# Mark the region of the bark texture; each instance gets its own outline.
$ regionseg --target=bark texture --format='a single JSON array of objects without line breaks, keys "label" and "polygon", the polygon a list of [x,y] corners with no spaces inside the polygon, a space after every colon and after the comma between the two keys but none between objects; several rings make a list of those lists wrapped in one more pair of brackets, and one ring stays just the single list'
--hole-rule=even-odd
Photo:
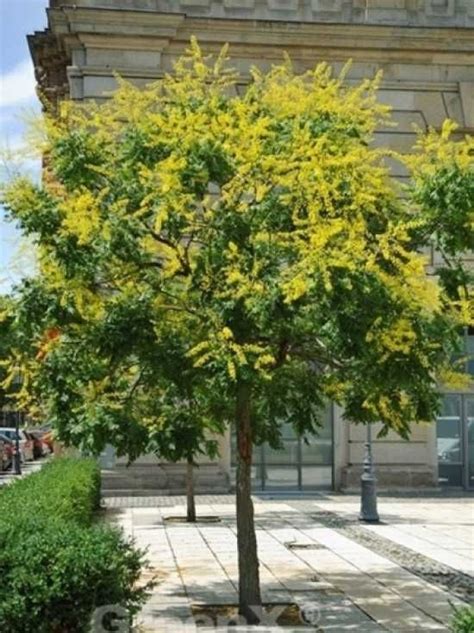
[{"label": "bark texture", "polygon": [[261,596],[259,574],[259,567],[254,519],[254,511],[251,492],[252,441],[250,408],[251,402],[251,392],[250,385],[240,382],[237,389],[236,418],[238,454],[236,490],[237,532],[239,579],[239,613],[250,623],[259,623],[262,603]]},{"label": "bark texture", "polygon": [[187,463],[186,492],[187,490],[187,522],[196,522],[196,510],[195,506],[194,485],[194,467],[193,463],[192,458],[188,458]]}]

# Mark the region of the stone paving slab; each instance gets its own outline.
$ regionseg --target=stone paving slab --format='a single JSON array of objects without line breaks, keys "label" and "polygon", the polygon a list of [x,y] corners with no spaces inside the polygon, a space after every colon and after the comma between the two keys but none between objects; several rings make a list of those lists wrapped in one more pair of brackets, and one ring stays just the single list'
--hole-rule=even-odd
[{"label": "stone paving slab", "polygon": [[[448,631],[451,617],[450,594],[385,557],[318,521],[318,513],[335,512],[349,521],[357,521],[358,499],[332,495],[308,499],[274,500],[256,499],[255,508],[261,575],[262,594],[265,602],[274,603],[294,602],[303,608],[317,608],[319,629],[295,627],[293,631],[345,631],[411,633],[422,631]],[[185,498],[155,498],[155,505],[150,505],[148,497],[141,508],[137,497],[130,500],[109,499],[110,518],[142,547],[149,546],[148,558],[159,574],[159,583],[142,612],[143,631],[209,633],[228,632],[226,627],[196,627],[191,616],[191,604],[225,604],[237,602],[238,574],[233,496],[206,495],[197,497],[197,515],[219,515],[222,522],[211,524],[199,523],[192,525],[162,522],[164,516],[185,514]],[[388,524],[364,527],[403,545],[461,571],[472,565],[473,551],[470,545],[473,534],[474,517],[471,512],[471,499],[444,500],[398,499],[379,501],[379,511]],[[287,631],[292,629],[277,627],[240,627],[232,627],[232,632]],[[309,546],[313,549],[289,549],[288,543]]]}]

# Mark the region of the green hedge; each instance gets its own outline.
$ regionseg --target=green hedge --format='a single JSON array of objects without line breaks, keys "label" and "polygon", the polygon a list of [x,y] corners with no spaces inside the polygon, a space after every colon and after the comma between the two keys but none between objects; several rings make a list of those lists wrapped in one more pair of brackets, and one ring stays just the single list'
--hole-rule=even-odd
[{"label": "green hedge", "polygon": [[456,633],[474,633],[474,605],[463,607],[453,607],[454,615],[452,624],[451,629]]},{"label": "green hedge", "polygon": [[125,541],[119,531],[95,521],[94,513],[100,502],[100,472],[94,460],[54,459],[39,472],[17,482],[0,491],[0,632],[5,633],[89,633],[91,619],[96,609],[106,605],[119,605],[127,610],[132,618],[146,599],[147,587],[138,587],[137,582],[144,564],[143,553],[135,549],[130,541]]},{"label": "green hedge", "polygon": [[91,459],[81,459],[57,458],[46,464],[41,471],[18,481],[0,491],[0,522],[6,521],[5,514],[9,516],[21,514],[24,519],[33,516],[44,516],[50,519],[58,518],[62,520],[72,521],[85,526],[90,525],[95,511],[100,507],[100,471],[96,462]]}]

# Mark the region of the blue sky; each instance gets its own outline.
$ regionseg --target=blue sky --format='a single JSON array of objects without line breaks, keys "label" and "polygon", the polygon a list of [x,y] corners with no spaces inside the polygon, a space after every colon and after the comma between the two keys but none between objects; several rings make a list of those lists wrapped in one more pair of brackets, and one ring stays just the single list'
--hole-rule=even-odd
[{"label": "blue sky", "polygon": [[[46,28],[46,10],[49,0],[0,0],[0,148],[2,156],[2,164],[0,168],[0,178],[4,180],[9,167],[8,160],[5,164],[5,149],[14,151],[22,147],[25,124],[22,119],[33,111],[40,112],[39,102],[35,94],[35,85],[33,68],[26,39],[26,34]],[[21,274],[22,268],[27,267],[30,259],[18,255],[21,242],[13,226],[5,222],[2,211],[0,207],[0,291],[8,290],[11,285]],[[39,173],[38,165],[28,163],[29,169]]]}]

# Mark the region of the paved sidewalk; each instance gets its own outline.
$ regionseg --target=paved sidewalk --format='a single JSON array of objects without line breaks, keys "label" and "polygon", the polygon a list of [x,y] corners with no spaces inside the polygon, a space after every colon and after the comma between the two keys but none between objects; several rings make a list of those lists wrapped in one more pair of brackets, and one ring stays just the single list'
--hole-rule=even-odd
[{"label": "paved sidewalk", "polygon": [[[452,611],[448,601],[461,605],[459,589],[474,592],[474,498],[386,498],[379,501],[379,510],[384,524],[365,526],[357,521],[359,502],[357,497],[329,495],[310,498],[270,500],[255,497],[255,505],[263,600],[269,604],[295,603],[312,615],[313,628],[260,627],[262,631],[331,631],[392,632],[447,631]],[[137,540],[137,545],[149,548],[149,559],[158,576],[159,583],[141,615],[142,631],[178,633],[182,631],[258,631],[256,627],[215,627],[211,621],[203,628],[196,626],[191,613],[191,604],[235,604],[237,600],[237,566],[234,501],[231,495],[197,497],[198,516],[219,516],[221,522],[190,525],[164,522],[164,517],[184,516],[185,500],[181,497],[161,497],[142,499],[111,499],[107,501],[111,519]]]},{"label": "paved sidewalk", "polygon": [[28,462],[21,465],[21,476],[16,475],[11,472],[11,470],[4,472],[0,472],[0,487],[6,485],[35,472],[39,471],[42,467],[46,460],[44,459],[40,461],[38,460],[32,462]]},{"label": "paved sidewalk", "polygon": [[[421,497],[409,499],[405,497],[391,498],[381,498],[379,502],[382,525],[366,526],[369,530],[459,571],[472,575],[474,571],[474,495],[448,498],[441,496],[437,496],[429,498]],[[318,505],[349,520],[357,520],[359,508],[358,498],[341,495],[327,498]]]}]

